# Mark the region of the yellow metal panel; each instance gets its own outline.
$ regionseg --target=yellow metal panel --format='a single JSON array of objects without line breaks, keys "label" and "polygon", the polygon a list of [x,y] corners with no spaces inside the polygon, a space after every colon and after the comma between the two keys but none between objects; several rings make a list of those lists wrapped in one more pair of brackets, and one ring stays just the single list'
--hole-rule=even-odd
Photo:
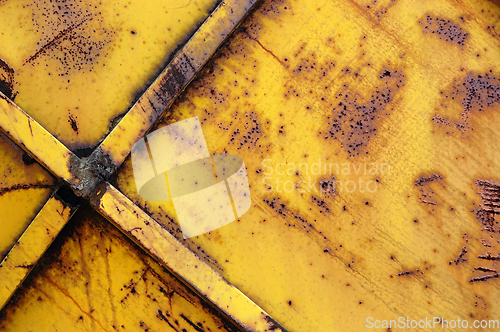
[{"label": "yellow metal panel", "polygon": [[239,331],[232,323],[224,319],[210,306],[203,301],[151,258],[114,227],[87,206],[82,206],[75,215],[30,277],[27,283],[1,313],[0,326],[1,331],[192,331]]},{"label": "yellow metal panel", "polygon": [[0,243],[0,260],[7,253],[24,231],[38,211],[43,205],[49,197],[54,188],[54,180],[48,173],[3,134],[0,132]]},{"label": "yellow metal panel", "polygon": [[62,201],[58,196],[52,196],[37,215],[23,234],[0,264],[0,279],[2,283],[0,287],[0,308],[3,308],[14,292],[19,286],[41,257],[75,211],[75,208]]},{"label": "yellow metal panel", "polygon": [[117,178],[117,187],[223,276],[291,331],[359,331],[366,328],[367,318],[387,320],[403,317],[414,319],[441,317],[448,319],[499,319],[500,297],[498,215],[500,160],[498,149],[500,121],[500,43],[498,37],[499,7],[488,1],[311,1],[264,2],[174,105],[159,127],[198,115],[211,153],[230,153],[242,156],[248,169],[253,207],[238,221],[193,239],[182,240],[172,203],[145,202],[136,193],[130,161],[125,162]]},{"label": "yellow metal panel", "polygon": [[0,37],[0,59],[14,72],[13,87],[16,102],[37,121],[72,150],[83,149],[78,154],[89,155],[88,148],[96,145],[143,90],[146,84],[161,68],[179,45],[183,44],[216,5],[214,0],[180,1],[111,1],[103,2],[71,0],[63,2],[22,0],[24,1],[1,1],[0,6]]}]

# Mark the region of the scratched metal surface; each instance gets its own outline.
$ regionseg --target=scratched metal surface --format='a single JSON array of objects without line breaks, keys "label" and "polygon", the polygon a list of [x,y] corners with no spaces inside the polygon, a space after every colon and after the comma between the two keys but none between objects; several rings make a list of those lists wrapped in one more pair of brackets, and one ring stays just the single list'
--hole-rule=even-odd
[{"label": "scratched metal surface", "polygon": [[[210,152],[239,154],[247,164],[253,204],[249,212],[235,222],[204,235],[185,240],[181,235],[173,205],[146,202],[137,195],[130,160],[126,161],[112,180],[114,185],[226,279],[251,298],[290,331],[362,331],[368,316],[377,319],[441,317],[448,319],[498,319],[500,242],[498,223],[500,192],[498,141],[500,94],[500,9],[497,1],[450,1],[368,0],[304,2],[264,0],[173,106],[158,127],[198,115]],[[57,326],[79,330],[108,329],[156,330],[161,328],[207,330],[203,321],[221,324],[213,314],[206,314],[203,304],[189,304],[182,298],[169,312],[183,313],[173,323],[165,314],[170,302],[157,303],[161,290],[155,288],[159,278],[142,272],[151,271],[149,259],[86,208],[80,213],[47,260],[46,269],[39,270],[3,312],[0,324],[12,330],[27,329],[27,321],[41,319],[42,330]],[[4,89],[17,93],[8,68],[4,66]],[[63,312],[61,322],[45,313]],[[117,274],[109,278],[107,264],[112,264]],[[68,118],[67,132],[74,136],[73,122]],[[94,276],[90,271],[90,261],[97,267]],[[122,327],[113,322],[121,320],[128,323]],[[193,319],[185,313],[202,316]]]}]

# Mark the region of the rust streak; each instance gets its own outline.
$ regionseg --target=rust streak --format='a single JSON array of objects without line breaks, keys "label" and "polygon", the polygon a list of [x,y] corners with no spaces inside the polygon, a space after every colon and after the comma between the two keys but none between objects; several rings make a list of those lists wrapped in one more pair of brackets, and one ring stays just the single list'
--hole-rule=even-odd
[{"label": "rust streak", "polygon": [[287,66],[271,51],[264,46],[262,44],[258,39],[253,37],[246,31],[243,32],[250,38],[250,39],[254,41],[265,51],[272,56],[285,68],[287,68]]}]

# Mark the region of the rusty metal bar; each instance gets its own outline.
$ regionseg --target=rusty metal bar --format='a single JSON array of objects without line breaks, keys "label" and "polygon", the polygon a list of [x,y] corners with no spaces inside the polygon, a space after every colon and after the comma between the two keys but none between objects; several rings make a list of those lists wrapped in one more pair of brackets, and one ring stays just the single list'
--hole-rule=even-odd
[{"label": "rusty metal bar", "polygon": [[120,229],[130,238],[142,247],[164,266],[179,277],[185,284],[193,289],[210,303],[240,325],[246,331],[286,331],[262,309],[235,287],[224,279],[206,263],[181,243],[158,223],[149,216],[109,183],[105,182],[98,186],[97,195],[91,199],[91,205],[100,213]]},{"label": "rusty metal bar", "polygon": [[87,164],[98,174],[107,180],[121,164],[130,152],[132,147],[154,124],[190,82],[203,66],[239,24],[257,2],[257,0],[224,0],[219,5],[182,49],[178,52],[174,58],[137,102],[88,159]]}]

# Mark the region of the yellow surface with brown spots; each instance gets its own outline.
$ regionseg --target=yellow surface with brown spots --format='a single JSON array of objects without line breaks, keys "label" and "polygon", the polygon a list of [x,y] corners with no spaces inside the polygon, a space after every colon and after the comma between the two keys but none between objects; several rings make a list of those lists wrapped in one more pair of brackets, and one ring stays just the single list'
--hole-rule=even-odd
[{"label": "yellow surface with brown spots", "polygon": [[[359,331],[366,327],[366,318],[385,320],[402,318],[419,319],[442,317],[446,319],[498,319],[500,287],[498,255],[500,249],[497,220],[500,185],[498,147],[500,119],[500,42],[498,35],[500,7],[489,1],[327,1],[313,2],[287,1],[262,3],[175,104],[159,127],[198,115],[211,153],[230,153],[242,156],[248,169],[253,206],[240,220],[204,235],[183,242],[291,331]],[[172,203],[143,202],[136,193],[130,161],[126,161],[116,181],[118,187],[182,240]]]}]

